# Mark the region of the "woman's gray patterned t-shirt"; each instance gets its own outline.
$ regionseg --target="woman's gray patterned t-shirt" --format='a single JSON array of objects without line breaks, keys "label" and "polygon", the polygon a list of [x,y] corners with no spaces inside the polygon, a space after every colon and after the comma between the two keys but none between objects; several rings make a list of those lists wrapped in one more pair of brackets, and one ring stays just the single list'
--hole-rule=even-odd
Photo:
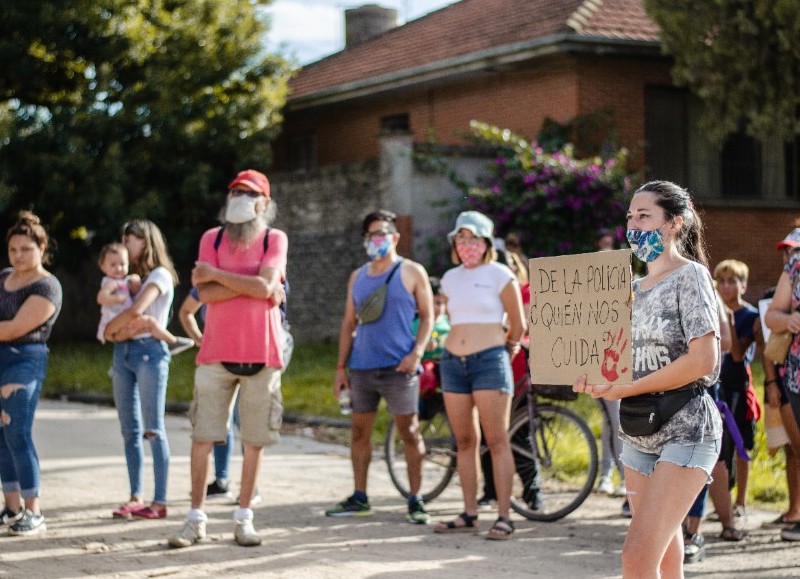
[{"label": "woman's gray patterned t-shirt", "polygon": [[[719,341],[719,319],[715,294],[710,275],[706,268],[695,262],[690,262],[669,274],[651,288],[643,289],[638,279],[633,282],[634,299],[632,316],[633,368],[633,380],[641,378],[667,365],[686,353],[691,340],[713,332]],[[709,394],[694,398],[664,424],[660,430],[652,435],[632,437],[619,430],[622,440],[643,452],[659,454],[667,443],[690,444],[721,438],[722,426],[718,409]],[[719,373],[720,363],[719,357],[714,372],[697,380],[692,385],[705,387],[715,384]]]}]

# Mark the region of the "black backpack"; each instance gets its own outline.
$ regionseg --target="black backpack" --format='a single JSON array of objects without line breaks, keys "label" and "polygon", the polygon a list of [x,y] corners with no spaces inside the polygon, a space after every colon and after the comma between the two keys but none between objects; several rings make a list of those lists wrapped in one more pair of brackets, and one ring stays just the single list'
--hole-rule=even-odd
[{"label": "black backpack", "polygon": [[[283,288],[287,298],[280,304],[281,319],[282,325],[284,329],[289,330],[290,326],[287,320],[287,302],[290,289],[288,279],[284,279],[283,284]],[[224,229],[224,225],[220,227],[213,245],[216,252],[218,250],[222,240]],[[266,253],[269,246],[269,236],[271,228],[267,227],[263,240],[263,251],[262,258]]]}]

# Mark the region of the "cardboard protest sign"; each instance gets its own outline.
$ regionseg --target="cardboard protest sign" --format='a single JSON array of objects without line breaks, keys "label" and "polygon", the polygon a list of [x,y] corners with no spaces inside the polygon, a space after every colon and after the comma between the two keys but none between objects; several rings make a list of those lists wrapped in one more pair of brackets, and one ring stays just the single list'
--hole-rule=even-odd
[{"label": "cardboard protest sign", "polygon": [[587,382],[597,384],[628,383],[632,381],[631,320],[632,292],[631,249],[531,259],[529,263],[531,294],[529,317],[531,379],[534,384],[570,385],[583,374],[587,374]]}]

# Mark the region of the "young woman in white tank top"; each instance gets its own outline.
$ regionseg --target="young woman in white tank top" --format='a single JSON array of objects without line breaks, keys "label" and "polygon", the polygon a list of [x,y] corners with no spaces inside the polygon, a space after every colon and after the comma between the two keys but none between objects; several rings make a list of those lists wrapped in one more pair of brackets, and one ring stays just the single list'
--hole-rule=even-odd
[{"label": "young woman in white tank top", "polygon": [[448,235],[453,262],[459,266],[445,273],[441,281],[441,293],[446,295],[451,326],[440,366],[442,386],[448,416],[458,447],[458,466],[465,506],[464,512],[453,520],[436,524],[434,531],[440,533],[473,532],[477,530],[477,493],[478,483],[477,450],[481,433],[474,419],[476,410],[491,453],[499,516],[487,535],[488,539],[503,540],[511,537],[515,529],[509,518],[510,500],[514,464],[507,433],[513,386],[510,359],[519,349],[519,341],[525,330],[520,288],[515,276],[506,266],[496,263],[496,253],[492,245],[493,223],[485,216],[473,210],[459,214],[455,229]]}]

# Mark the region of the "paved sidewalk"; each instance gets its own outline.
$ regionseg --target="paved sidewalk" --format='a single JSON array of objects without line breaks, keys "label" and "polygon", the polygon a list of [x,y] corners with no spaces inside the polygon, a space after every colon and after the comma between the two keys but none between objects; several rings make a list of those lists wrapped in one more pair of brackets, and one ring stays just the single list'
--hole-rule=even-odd
[{"label": "paved sidewalk", "polygon": [[[180,527],[189,505],[189,425],[185,417],[169,416],[167,426],[172,451],[169,518],[158,521],[122,521],[111,519],[111,511],[127,497],[128,487],[117,420],[114,409],[73,403],[44,401],[36,417],[35,435],[43,467],[42,504],[49,530],[44,537],[16,538],[0,533],[0,577],[206,577],[357,578],[456,577],[463,579],[491,577],[619,577],[619,551],[629,522],[617,516],[620,500],[594,496],[572,516],[554,523],[534,523],[515,517],[518,533],[508,542],[485,541],[482,535],[434,535],[430,527],[410,525],[404,521],[404,503],[389,481],[385,465],[376,459],[370,473],[370,495],[376,514],[371,518],[341,519],[323,517],[323,510],[349,493],[353,482],[346,448],[296,436],[285,436],[280,445],[266,450],[259,485],[265,501],[255,508],[256,526],[265,541],[259,548],[241,548],[232,541],[232,505],[210,504],[209,539],[193,547],[176,551],[167,547],[166,538]],[[775,517],[774,513],[753,513],[744,524],[752,531],[742,544],[718,542],[719,523],[704,525],[709,544],[706,562],[686,567],[686,577],[797,577],[800,545],[780,541],[777,529],[759,529],[761,522]],[[436,519],[451,518],[461,511],[459,488],[454,482],[441,498],[428,506]],[[487,529],[495,514],[490,510],[481,514],[482,529]],[[239,450],[232,465],[234,480],[238,482]],[[146,496],[153,492],[148,463]]]}]

